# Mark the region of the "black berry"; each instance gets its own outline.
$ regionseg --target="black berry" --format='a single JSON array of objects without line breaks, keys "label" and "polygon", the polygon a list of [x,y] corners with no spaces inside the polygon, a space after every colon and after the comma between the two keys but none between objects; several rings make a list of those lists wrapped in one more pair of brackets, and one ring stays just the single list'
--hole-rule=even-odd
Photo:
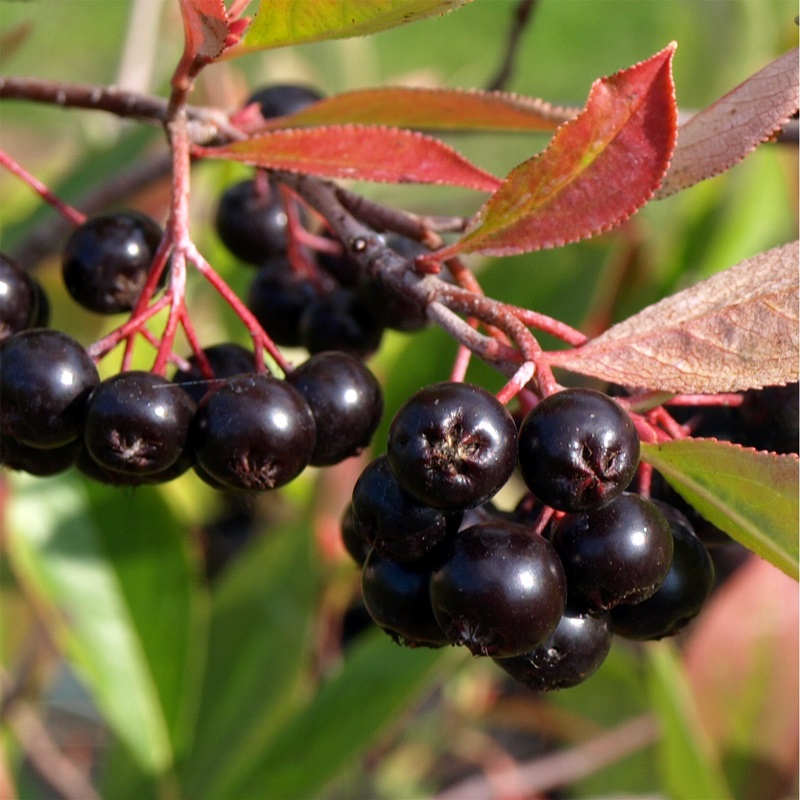
[{"label": "black berry", "polygon": [[6,255],[0,252],[0,341],[13,334],[34,327],[38,321],[40,292],[33,278]]},{"label": "black berry", "polygon": [[675,508],[664,503],[654,501],[668,522],[673,536],[674,550],[671,565],[666,577],[654,594],[642,602],[635,605],[620,604],[611,611],[611,627],[613,632],[626,638],[641,639],[658,639],[679,633],[698,615],[709,595],[714,584],[715,572],[713,562],[704,544],[697,536],[687,518]]},{"label": "black berry", "polygon": [[593,389],[567,389],[544,398],[526,416],[519,430],[519,464],[523,479],[531,491],[544,503],[562,511],[587,511],[601,507],[620,495],[629,485],[638,466],[640,447],[636,429],[628,414],[610,397]]},{"label": "black berry", "polygon": [[315,419],[317,434],[316,446],[311,461],[311,465],[322,466],[334,464],[359,453],[369,445],[380,421],[383,409],[383,397],[380,384],[363,362],[347,354],[338,352],[324,352],[312,356],[288,375],[287,380],[303,395],[310,407]]},{"label": "black berry", "polygon": [[148,475],[165,471],[179,460],[185,449],[189,427],[196,405],[180,387],[155,374],[141,371],[130,371],[115,375],[103,381],[93,390],[86,403],[83,440],[88,453],[102,468],[137,475]]},{"label": "black berry", "polygon": [[246,106],[258,102],[262,116],[266,119],[292,114],[323,98],[322,94],[316,89],[308,85],[294,84],[274,84],[255,91],[248,99],[245,104]]},{"label": "black berry", "polygon": [[300,393],[289,384],[266,375],[237,375],[228,379],[204,397],[196,411],[192,432],[195,456],[200,467],[214,479],[230,489],[257,491],[277,488],[297,477],[308,464],[314,449],[316,436],[314,419],[310,409]]},{"label": "black berry", "polygon": [[[62,253],[62,269],[65,286],[73,299],[88,310],[105,314],[113,314],[132,310],[140,295],[162,237],[162,229],[151,217],[136,211],[122,211],[97,216],[89,219],[75,229],[67,241]],[[167,275],[166,267],[161,275],[160,286],[164,285]]]},{"label": "black berry", "polygon": [[376,624],[400,644],[410,647],[440,647],[450,642],[439,626],[433,613],[429,591],[430,569],[425,566],[394,561],[372,550],[365,563],[362,572],[362,593],[364,602],[370,615]]},{"label": "black berry", "polygon": [[533,691],[544,692],[571,687],[580,684],[593,674],[601,665],[610,651],[612,640],[608,613],[595,615],[567,608],[555,630],[545,641],[529,652],[519,656],[494,660],[500,667],[515,679]]},{"label": "black berry", "polygon": [[567,514],[556,526],[551,537],[551,541],[562,562],[569,585],[570,599],[598,610],[608,610],[622,603],[638,603],[655,593],[669,571],[673,553],[673,537],[666,519],[653,503],[635,494],[624,493],[609,504],[595,511]]},{"label": "black berry", "polygon": [[184,389],[197,404],[203,396],[221,380],[239,374],[253,373],[255,369],[254,353],[236,343],[221,343],[207,347],[203,350],[216,380],[210,380],[205,377],[199,365],[197,356],[193,355],[188,360],[190,367],[187,371],[178,370],[172,380]]},{"label": "black berry", "polygon": [[10,469],[22,471],[38,477],[44,477],[54,475],[64,471],[72,466],[82,448],[82,443],[77,439],[67,444],[52,448],[42,448],[25,445],[13,438],[0,436],[0,464]]},{"label": "black berry", "polygon": [[462,515],[460,511],[446,511],[423,504],[403,490],[392,473],[387,457],[381,456],[369,464],[364,470],[355,485],[352,498],[354,531],[367,543],[389,558],[402,561],[418,560],[431,551],[449,535],[457,531]]},{"label": "black berry", "polygon": [[402,486],[422,502],[441,508],[468,508],[484,504],[506,483],[515,468],[517,453],[516,427],[510,414],[494,396],[480,387],[464,383],[443,382],[426,387],[414,394],[396,413],[389,431],[388,456],[394,473]]},{"label": "black berry", "polygon": [[56,447],[67,444],[77,438],[80,432],[86,398],[99,381],[97,370],[86,350],[73,338],[60,332],[47,329],[34,329],[12,335],[0,343],[0,434],[16,439],[23,444],[35,447]]},{"label": "black berry", "polygon": [[563,569],[555,552],[547,540],[514,523],[499,520],[479,524],[462,531],[448,541],[442,563],[432,574],[430,587],[433,610],[437,622],[453,643],[465,645],[473,654],[500,657],[521,655],[536,647],[554,631],[565,609],[567,587]]},{"label": "black berry", "polygon": [[272,256],[284,254],[287,246],[287,216],[276,185],[265,181],[263,187],[254,180],[245,180],[229,187],[222,194],[216,211],[215,224],[218,235],[228,250],[241,261],[258,266]]}]

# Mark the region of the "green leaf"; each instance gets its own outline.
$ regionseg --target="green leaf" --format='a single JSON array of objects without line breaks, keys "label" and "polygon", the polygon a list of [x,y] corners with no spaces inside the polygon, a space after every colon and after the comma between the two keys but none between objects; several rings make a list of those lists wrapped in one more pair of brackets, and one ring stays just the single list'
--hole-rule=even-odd
[{"label": "green leaf", "polygon": [[264,537],[227,571],[213,594],[208,657],[195,738],[190,757],[181,769],[186,797],[226,797],[226,787],[259,760],[269,738],[276,734],[289,713],[294,709],[311,656],[314,614],[319,585],[318,576],[312,566],[310,526],[293,525]]},{"label": "green leaf", "polygon": [[685,439],[656,444],[642,443],[642,459],[656,468],[679,494],[716,526],[793,578],[798,579],[798,517],[800,510],[798,499],[798,458],[793,455],[778,455],[747,449],[725,442],[701,439]]},{"label": "green leaf", "polygon": [[315,795],[376,740],[429,685],[450,650],[405,649],[397,646],[383,632],[375,631],[363,637],[348,655],[343,670],[322,687],[309,705],[293,717],[271,744],[252,764],[249,772],[242,775],[237,783],[217,798],[269,797],[304,800]]},{"label": "green leaf", "polygon": [[661,725],[659,752],[663,784],[670,798],[674,800],[695,800],[699,798],[712,798],[720,800],[731,797],[718,757],[707,734],[703,729],[688,683],[674,645],[667,641],[651,644],[647,650],[650,666],[649,685],[653,708],[658,715]]},{"label": "green leaf", "polygon": [[471,0],[312,0],[262,0],[255,19],[248,30],[241,45],[229,53],[236,56],[259,50],[333,39],[367,35],[437,14],[441,16]]},{"label": "green leaf", "polygon": [[146,486],[128,494],[106,487],[87,487],[78,477],[70,473],[50,479],[15,478],[9,506],[8,553],[14,572],[46,616],[49,628],[78,674],[83,678],[105,718],[145,772],[156,774],[168,772],[185,737],[192,710],[186,703],[196,678],[198,639],[202,634],[202,595],[194,591],[187,544],[169,510],[155,490]]}]

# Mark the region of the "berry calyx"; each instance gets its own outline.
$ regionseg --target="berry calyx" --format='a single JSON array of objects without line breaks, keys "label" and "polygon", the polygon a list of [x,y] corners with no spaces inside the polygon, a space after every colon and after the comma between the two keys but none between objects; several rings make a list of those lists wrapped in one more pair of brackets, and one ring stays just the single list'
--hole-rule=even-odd
[{"label": "berry calyx", "polygon": [[544,503],[559,510],[573,512],[597,509],[619,496],[630,484],[639,462],[640,446],[635,426],[626,412],[606,394],[590,389],[578,388],[560,391],[541,400],[525,417],[519,431],[519,464],[522,477],[529,489]]},{"label": "berry calyx", "polygon": [[309,463],[315,446],[316,434],[314,418],[308,405],[299,392],[290,385],[267,375],[235,375],[205,395],[197,409],[190,434],[196,460],[202,470],[221,485],[234,490],[261,491],[280,487],[297,477]]},{"label": "berry calyx", "polygon": [[447,542],[441,565],[432,572],[430,587],[431,604],[438,624],[454,644],[464,644],[473,654],[497,657],[511,657],[528,652],[545,640],[556,628],[565,610],[567,587],[564,571],[554,550],[548,541],[521,525],[501,520],[478,524],[461,531]]},{"label": "berry calyx", "polygon": [[[148,276],[149,271],[162,237],[162,229],[151,217],[136,211],[120,211],[90,218],[72,232],[62,251],[62,273],[66,288],[75,301],[88,310],[104,314],[112,314],[130,311],[135,307]],[[167,269],[161,273],[160,287],[166,283]]]},{"label": "berry calyx", "polygon": [[492,394],[477,386],[465,383],[443,382],[425,387],[413,395],[396,413],[389,430],[388,455],[393,472],[404,489],[424,503],[440,508],[463,509],[481,505],[491,498],[509,479],[515,467],[517,455],[517,434],[513,419],[506,409]]}]

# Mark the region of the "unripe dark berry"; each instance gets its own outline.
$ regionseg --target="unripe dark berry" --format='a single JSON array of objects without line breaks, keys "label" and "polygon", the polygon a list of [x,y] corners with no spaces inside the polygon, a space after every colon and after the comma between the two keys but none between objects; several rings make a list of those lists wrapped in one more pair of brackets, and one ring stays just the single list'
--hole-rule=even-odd
[{"label": "unripe dark berry", "polygon": [[671,565],[666,577],[654,594],[642,602],[634,605],[620,604],[611,611],[611,628],[614,633],[627,638],[640,639],[657,639],[678,634],[698,615],[713,588],[715,573],[713,562],[704,544],[697,536],[687,518],[675,508],[664,503],[653,501],[664,515],[670,527],[674,542],[674,550]]},{"label": "unripe dark berry", "polygon": [[312,356],[287,376],[287,381],[301,393],[310,407],[315,419],[317,434],[316,446],[311,461],[314,466],[332,465],[359,453],[369,445],[380,421],[383,409],[383,397],[380,384],[363,362],[347,354],[338,352],[323,352]]},{"label": "unripe dark berry", "polygon": [[[90,218],[72,232],[62,251],[62,272],[66,288],[75,301],[88,310],[104,314],[111,314],[129,311],[134,308],[148,277],[151,265],[162,238],[162,229],[151,217],[136,211],[119,211]],[[159,286],[164,286],[168,272],[166,266],[161,275]]]},{"label": "unripe dark berry", "polygon": [[543,399],[526,416],[519,430],[519,462],[521,475],[529,489],[544,503],[562,511],[588,511],[604,506],[628,488],[638,466],[640,449],[639,440],[634,424],[626,412],[610,397],[595,390],[579,388],[560,391]]},{"label": "unripe dark berry", "polygon": [[612,639],[608,613],[593,615],[584,612],[567,608],[553,633],[543,642],[531,651],[520,656],[494,660],[501,668],[515,679],[533,691],[544,692],[572,687],[582,683],[600,667],[610,650]]},{"label": "unripe dark berry", "polygon": [[410,647],[440,647],[450,642],[437,623],[432,610],[429,592],[430,570],[423,564],[402,563],[386,558],[373,549],[366,560],[362,572],[362,593],[365,605],[375,623],[398,643]]},{"label": "unripe dark berry", "polygon": [[415,561],[429,553],[449,535],[457,532],[462,515],[460,511],[446,511],[423,504],[402,489],[392,472],[386,456],[381,456],[367,466],[355,484],[352,499],[355,532],[366,542],[387,557],[401,561]]},{"label": "unripe dark berry", "polygon": [[59,447],[76,439],[80,433],[85,402],[90,392],[100,380],[94,363],[84,348],[70,336],[54,330],[34,329],[15,334],[0,342],[0,434],[32,447]]},{"label": "unripe dark berry", "polygon": [[673,537],[666,519],[653,503],[635,494],[624,493],[609,504],[595,511],[567,514],[554,528],[551,541],[562,562],[567,578],[571,600],[598,610],[608,610],[622,603],[638,603],[653,595],[668,574],[673,554]]},{"label": "unripe dark berry", "polygon": [[517,452],[516,428],[510,414],[492,394],[473,384],[444,382],[425,387],[413,395],[396,413],[389,430],[388,455],[393,472],[404,489],[424,503],[441,508],[468,508],[484,504],[508,481],[515,467]]},{"label": "unripe dark berry", "polygon": [[144,371],[130,371],[117,374],[103,381],[93,390],[86,403],[83,436],[85,446],[92,459],[105,469],[126,473],[137,476],[161,473],[176,463],[185,450],[188,432],[196,404],[180,387],[160,376]]},{"label": "unripe dark berry", "polygon": [[555,552],[547,540],[516,523],[499,520],[479,524],[461,531],[447,542],[441,565],[432,572],[430,588],[433,610],[437,622],[453,643],[465,645],[473,654],[497,657],[511,657],[528,652],[545,640],[555,629],[565,610],[567,587],[564,572]]},{"label": "unripe dark berry", "polygon": [[230,489],[261,491],[280,487],[297,477],[308,464],[314,449],[316,436],[314,418],[308,405],[299,392],[287,383],[266,375],[235,375],[204,396],[196,411],[191,436],[197,463],[211,477]]}]

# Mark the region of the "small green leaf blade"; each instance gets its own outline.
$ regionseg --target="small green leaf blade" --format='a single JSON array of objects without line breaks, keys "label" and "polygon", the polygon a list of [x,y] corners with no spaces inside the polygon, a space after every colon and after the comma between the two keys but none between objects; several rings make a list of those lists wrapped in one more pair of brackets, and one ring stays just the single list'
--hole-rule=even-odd
[{"label": "small green leaf blade", "polygon": [[647,651],[649,668],[648,685],[653,708],[658,715],[661,729],[658,752],[663,784],[671,800],[695,800],[700,797],[721,800],[732,797],[719,761],[719,756],[702,725],[683,667],[673,644],[669,640],[651,644]]},{"label": "small green leaf blade", "polygon": [[310,664],[319,577],[313,565],[309,520],[301,520],[261,538],[221,576],[212,596],[208,655],[193,747],[181,769],[181,780],[186,797],[225,796],[225,787],[260,759],[262,750],[297,704],[297,692],[304,682]]},{"label": "small green leaf blade", "polygon": [[340,673],[323,685],[308,706],[300,711],[285,725],[280,734],[252,765],[252,769],[222,795],[216,795],[222,800],[246,797],[279,797],[283,800],[303,800],[315,796],[384,732],[412,702],[422,694],[442,668],[451,650],[404,649],[393,643],[385,633],[376,630],[364,636],[348,655]]},{"label": "small green leaf blade", "polygon": [[8,513],[8,556],[14,572],[46,616],[49,628],[77,673],[86,683],[105,718],[144,772],[155,776],[170,771],[186,729],[186,687],[191,686],[197,638],[202,632],[202,602],[194,592],[187,546],[169,510],[154,490],[144,487],[134,495],[103,487],[88,489],[76,475],[66,474],[49,479],[14,478]]},{"label": "small green leaf blade", "polygon": [[442,15],[465,4],[471,0],[312,0],[261,0],[255,19],[248,30],[241,45],[233,50],[229,55],[236,56],[260,50],[334,39],[367,35],[438,14]]},{"label": "small green leaf blade", "polygon": [[745,546],[793,578],[798,579],[798,522],[800,507],[798,502],[799,462],[796,455],[781,455],[757,451],[726,442],[707,439],[682,439],[656,444],[642,443],[642,459],[657,469],[677,492],[707,519]]}]

